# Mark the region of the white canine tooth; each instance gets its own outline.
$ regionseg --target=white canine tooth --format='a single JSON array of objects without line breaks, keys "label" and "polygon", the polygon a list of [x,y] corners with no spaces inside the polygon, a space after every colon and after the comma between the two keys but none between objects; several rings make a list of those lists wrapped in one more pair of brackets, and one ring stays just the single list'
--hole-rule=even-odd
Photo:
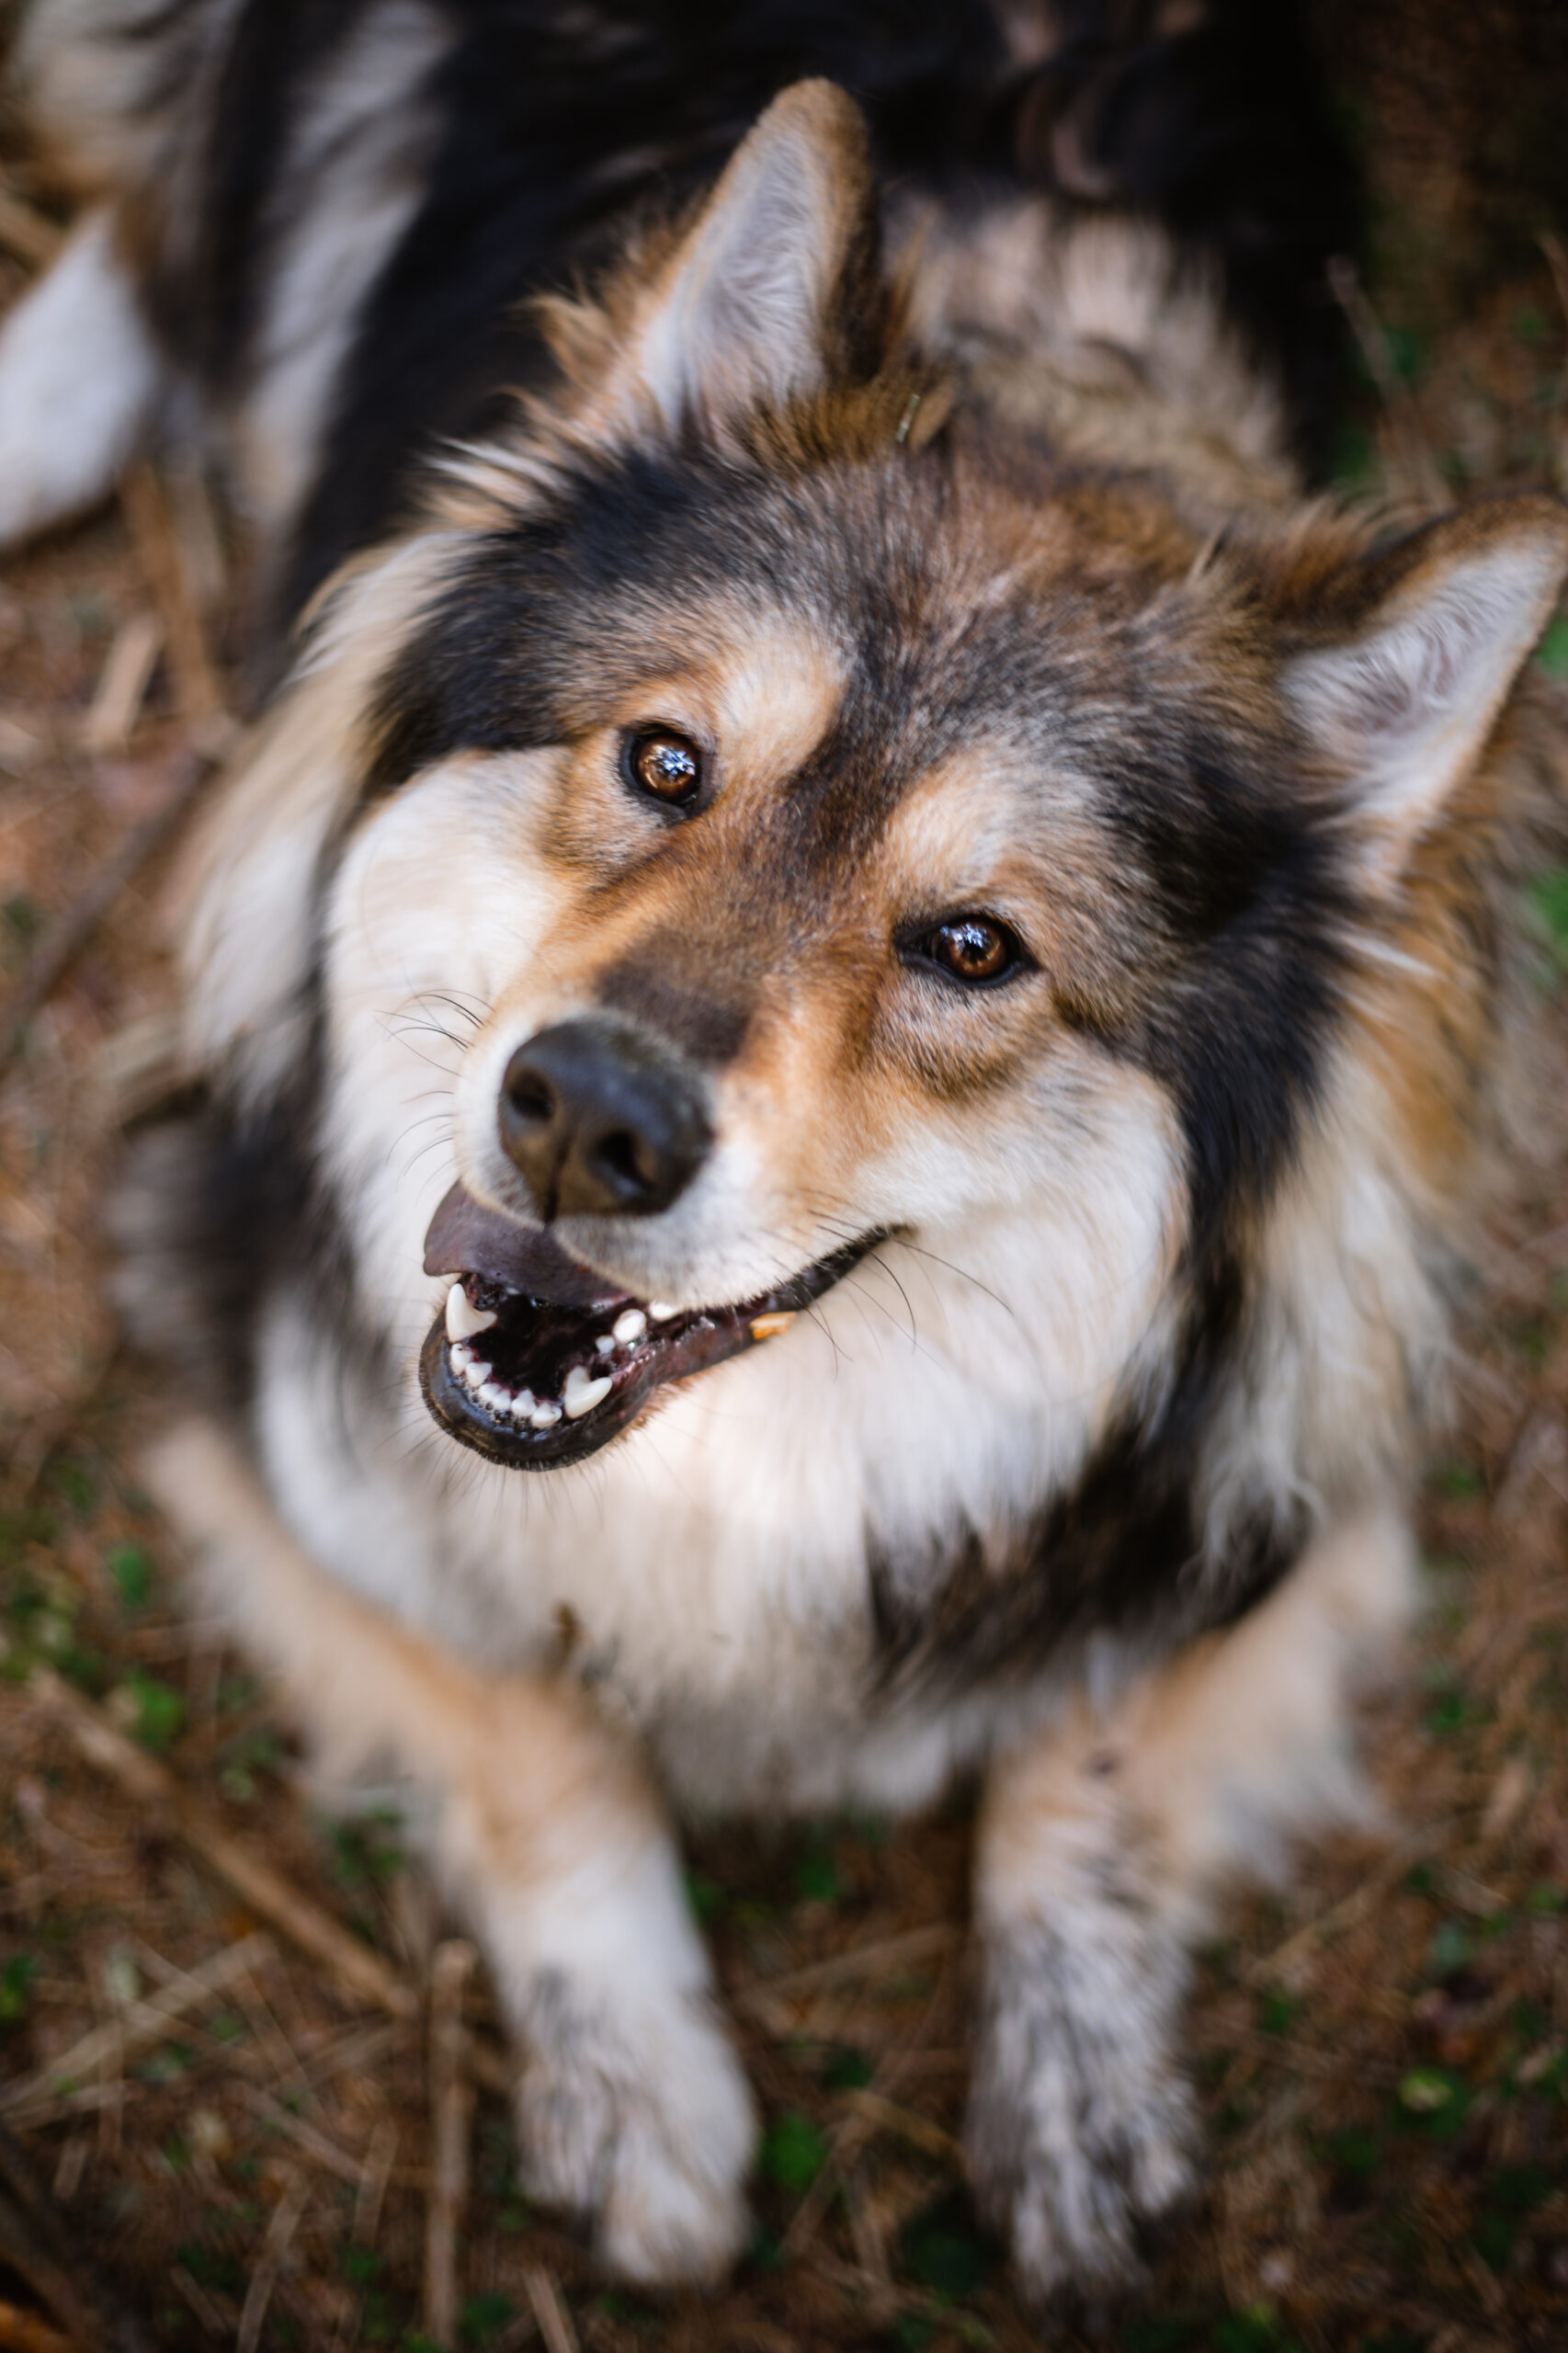
[{"label": "white canine tooth", "polygon": [[642,1337],[647,1328],[647,1317],[641,1309],[629,1308],[619,1316],[612,1328],[613,1341],[623,1347],[631,1347]]},{"label": "white canine tooth", "polygon": [[619,1324],[614,1334],[602,1334],[597,1336],[595,1344],[597,1353],[602,1357],[607,1357],[613,1352],[619,1334]]},{"label": "white canine tooth", "polygon": [[587,1414],[609,1393],[614,1382],[609,1375],[595,1380],[589,1378],[585,1368],[575,1365],[567,1375],[563,1390],[563,1404],[566,1416],[574,1420]]},{"label": "white canine tooth", "polygon": [[495,1412],[506,1412],[514,1409],[515,1400],[511,1391],[494,1381],[487,1381],[478,1392],[480,1401]]},{"label": "white canine tooth", "polygon": [[544,1429],[551,1427],[562,1417],[562,1407],[554,1401],[546,1400],[533,1408],[528,1416],[530,1426],[537,1429]]},{"label": "white canine tooth", "polygon": [[455,1342],[464,1341],[494,1325],[497,1319],[495,1312],[476,1310],[469,1301],[461,1281],[452,1284],[447,1298],[445,1321],[448,1338]]},{"label": "white canine tooth", "polygon": [[670,1320],[681,1312],[674,1305],[664,1302],[650,1301],[647,1313],[656,1321]]},{"label": "white canine tooth", "polygon": [[493,1368],[489,1363],[472,1358],[461,1369],[461,1376],[470,1387],[477,1392],[492,1379]]}]

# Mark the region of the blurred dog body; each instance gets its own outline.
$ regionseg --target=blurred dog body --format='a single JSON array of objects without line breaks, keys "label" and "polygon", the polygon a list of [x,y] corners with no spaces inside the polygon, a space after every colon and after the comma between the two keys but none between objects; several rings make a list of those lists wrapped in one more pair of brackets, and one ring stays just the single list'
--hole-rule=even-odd
[{"label": "blurred dog body", "polygon": [[741,2245],[752,2109],[717,2015],[653,1779],[694,1807],[918,1806],[965,1768],[986,1773],[976,1873],[981,1992],[969,2157],[1031,2290],[1116,2291],[1136,2276],[1142,2233],[1192,2187],[1192,2114],[1175,2051],[1187,1947],[1228,1870],[1274,1870],[1291,1831],[1361,1806],[1346,1706],[1410,1607],[1409,1491],[1468,1238],[1493,1181],[1532,1001],[1515,902],[1561,814],[1522,670],[1568,573],[1568,516],[1547,498],[1503,498],[1395,535],[1306,500],[1299,452],[1322,428],[1322,264],[1345,210],[1289,23],[1240,6],[912,8],[895,43],[854,10],[621,11],[354,0],[312,14],[222,1],[44,0],[21,60],[40,133],[89,209],[60,263],[0,330],[0,529],[15,539],[101,496],[148,436],[199,435],[256,529],[257,674],[276,681],[187,865],[187,1059],[206,1108],[143,1139],[127,1206],[137,1319],[205,1408],[165,1449],[160,1484],[235,1631],[281,1674],[330,1763],[406,1776],[438,1871],[482,1930],[518,2042],[526,2181],[593,2219],[608,2262],[651,2281],[712,2274]]}]

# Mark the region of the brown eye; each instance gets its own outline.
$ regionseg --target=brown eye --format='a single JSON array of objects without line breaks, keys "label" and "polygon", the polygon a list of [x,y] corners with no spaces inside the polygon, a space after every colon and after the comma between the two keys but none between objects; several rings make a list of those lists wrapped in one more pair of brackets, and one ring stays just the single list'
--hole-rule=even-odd
[{"label": "brown eye", "polygon": [[699,747],[688,738],[672,728],[650,727],[637,732],[628,738],[623,760],[630,783],[670,806],[685,806],[696,798],[703,781],[703,760]]},{"label": "brown eye", "polygon": [[977,915],[956,918],[941,925],[916,944],[916,950],[923,958],[939,965],[955,979],[971,985],[998,980],[1019,961],[1020,950],[1016,938],[1006,926],[989,917]]}]

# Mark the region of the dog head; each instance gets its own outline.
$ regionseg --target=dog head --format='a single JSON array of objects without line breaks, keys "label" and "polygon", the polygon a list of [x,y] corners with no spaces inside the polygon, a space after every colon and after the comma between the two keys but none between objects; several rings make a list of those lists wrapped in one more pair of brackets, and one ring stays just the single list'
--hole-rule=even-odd
[{"label": "dog head", "polygon": [[[1105,1407],[1158,1381],[1193,1299],[1244,1255],[1308,1134],[1333,1123],[1346,1037],[1464,861],[1432,846],[1481,821],[1476,765],[1568,568],[1568,517],[1548,499],[1499,500],[1385,546],[1334,518],[1239,520],[1225,540],[1178,481],[1098,469],[977,405],[908,340],[878,259],[876,197],[858,115],[839,91],[808,83],[773,105],[693,221],[637,254],[597,302],[557,306],[560,381],[494,446],[452,457],[423,526],[335,584],[303,658],[204,843],[189,938],[199,1054],[254,1098],[312,1053],[324,1077],[318,1141],[349,1225],[361,1284],[396,1324],[425,1265],[447,1297],[421,1352],[426,1398],[452,1434],[503,1462],[543,1468],[593,1452],[672,1383],[779,1334],[857,1260],[897,1234],[1017,1295],[1028,1367]],[[460,1022],[460,1058],[437,1083],[455,1182],[435,1222],[402,1145],[429,1107],[428,1014]],[[1471,968],[1436,983],[1475,995]]]}]

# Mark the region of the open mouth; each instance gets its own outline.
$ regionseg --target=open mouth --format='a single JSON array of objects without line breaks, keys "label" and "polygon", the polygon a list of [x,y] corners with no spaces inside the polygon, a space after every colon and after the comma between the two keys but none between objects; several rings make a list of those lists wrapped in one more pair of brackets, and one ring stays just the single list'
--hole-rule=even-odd
[{"label": "open mouth", "polygon": [[526,1227],[479,1204],[459,1183],[443,1199],[426,1236],[425,1271],[451,1277],[450,1290],[421,1350],[420,1377],[425,1400],[437,1421],[458,1440],[507,1467],[543,1470],[583,1460],[631,1425],[658,1389],[777,1336],[885,1237],[869,1232],[753,1301],[692,1311],[632,1296],[565,1253],[547,1229]]}]

